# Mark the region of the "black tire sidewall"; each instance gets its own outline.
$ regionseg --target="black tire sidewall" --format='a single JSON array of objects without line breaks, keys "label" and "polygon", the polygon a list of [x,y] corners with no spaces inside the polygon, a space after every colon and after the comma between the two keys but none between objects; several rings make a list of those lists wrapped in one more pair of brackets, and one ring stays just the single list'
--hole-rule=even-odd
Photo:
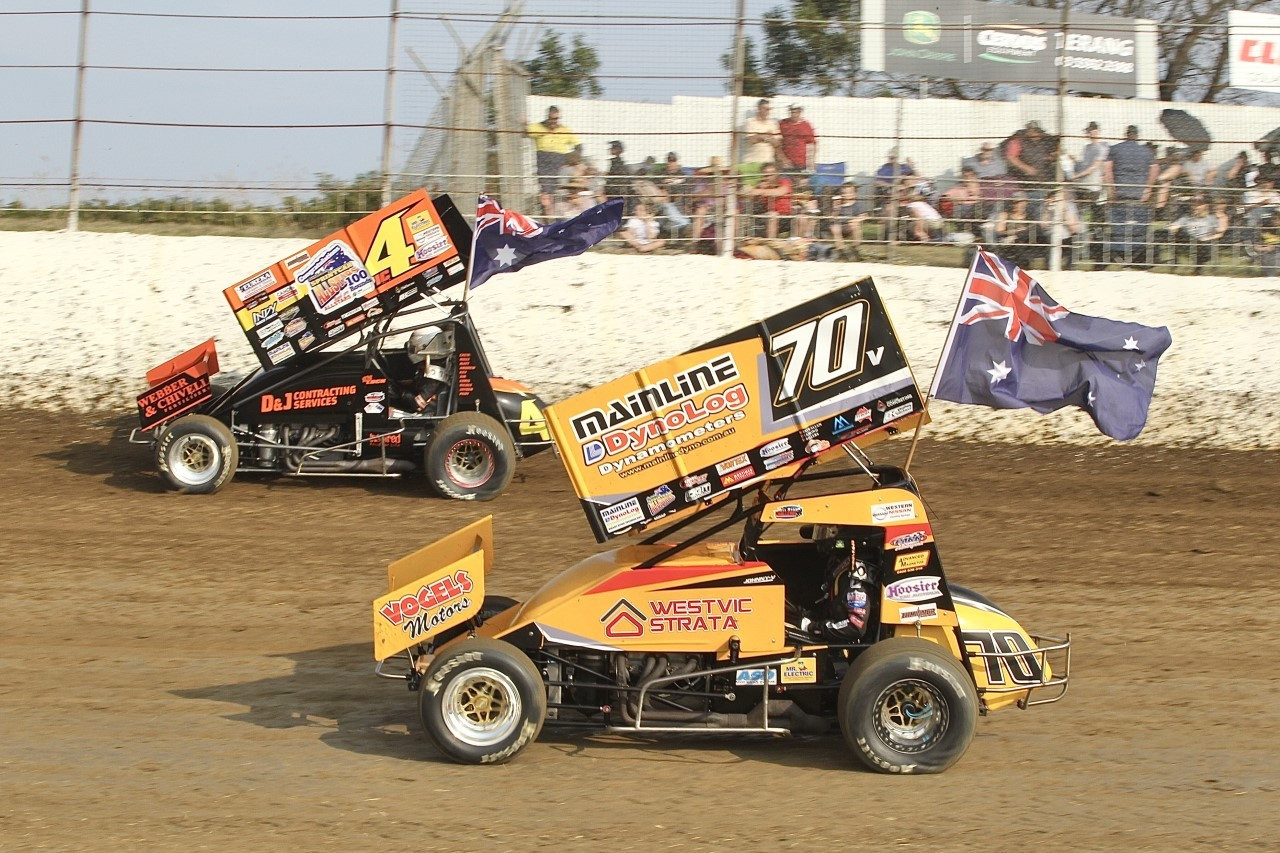
[{"label": "black tire sidewall", "polygon": [[[972,740],[978,714],[977,694],[971,679],[960,663],[945,650],[930,641],[911,638],[891,638],[880,642],[865,652],[855,661],[846,675],[839,694],[839,725],[848,745],[862,762],[872,770],[890,774],[924,774],[941,772],[959,760]],[[936,744],[919,753],[900,752],[882,741],[872,722],[877,700],[889,685],[907,678],[923,681],[934,687],[948,704],[949,727]]]},{"label": "black tire sidewall", "polygon": [[[420,687],[420,718],[427,737],[442,754],[454,761],[467,764],[495,764],[509,761],[538,737],[546,716],[546,692],[540,673],[525,653],[506,642],[483,638],[472,638],[454,644],[439,654],[427,669]],[[508,676],[515,686],[521,703],[519,723],[508,737],[492,745],[479,746],[463,743],[454,737],[444,722],[442,702],[452,682],[478,666],[492,668]]]},{"label": "black tire sidewall", "polygon": [[[452,499],[486,501],[494,499],[506,489],[514,475],[515,453],[510,435],[501,423],[483,413],[457,413],[443,420],[433,433],[424,451],[424,464],[426,473],[435,491],[443,497]],[[475,440],[487,446],[491,453],[494,467],[490,477],[480,486],[466,487],[453,481],[448,474],[448,457],[455,445],[461,440]]]},{"label": "black tire sidewall", "polygon": [[[155,451],[155,464],[162,478],[171,489],[185,494],[212,494],[220,489],[233,478],[238,466],[239,448],[229,428],[219,420],[206,415],[190,415],[176,421],[164,430],[157,440]],[[202,435],[213,441],[218,453],[218,475],[204,483],[194,484],[186,483],[176,478],[170,468],[168,461],[169,454],[175,442],[188,435]]]}]

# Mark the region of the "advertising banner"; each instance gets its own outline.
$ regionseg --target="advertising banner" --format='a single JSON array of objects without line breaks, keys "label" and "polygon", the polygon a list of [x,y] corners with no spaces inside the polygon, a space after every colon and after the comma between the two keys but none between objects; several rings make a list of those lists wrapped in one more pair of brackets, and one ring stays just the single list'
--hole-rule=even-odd
[{"label": "advertising banner", "polygon": [[381,316],[427,292],[441,290],[465,279],[465,266],[457,240],[442,219],[442,213],[421,189],[223,290],[225,296],[264,369],[288,362],[300,353],[335,342],[358,332]]},{"label": "advertising banner", "polygon": [[1156,33],[1136,20],[1071,11],[1066,29],[1061,26],[1061,11],[961,0],[945,3],[922,3],[915,0],[881,0],[865,5],[883,10],[882,19],[869,14],[863,20],[883,30],[868,40],[870,49],[864,52],[864,68],[902,74],[976,82],[997,82],[1056,88],[1061,74],[1070,90],[1124,96],[1155,97]]},{"label": "advertising banner", "polygon": [[1232,10],[1228,14],[1229,38],[1229,86],[1266,92],[1280,92],[1280,15]]},{"label": "advertising banner", "polygon": [[863,447],[916,425],[922,412],[922,398],[872,280],[868,277],[673,358],[661,361],[547,408],[546,415],[555,442],[598,542],[636,530],[765,480],[791,476],[801,464],[853,440]]}]

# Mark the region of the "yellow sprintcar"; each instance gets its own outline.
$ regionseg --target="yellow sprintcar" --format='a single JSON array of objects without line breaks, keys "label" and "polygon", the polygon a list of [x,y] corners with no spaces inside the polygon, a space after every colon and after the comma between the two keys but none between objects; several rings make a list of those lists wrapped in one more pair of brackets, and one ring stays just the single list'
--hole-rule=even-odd
[{"label": "yellow sprintcar", "polygon": [[[872,463],[863,449],[925,419],[925,406],[869,278],[546,409],[548,424],[598,540],[673,524],[635,544],[598,554],[565,571],[522,603],[486,595],[486,577],[493,564],[491,516],[484,518],[390,565],[387,594],[372,603],[377,671],[418,691],[423,730],[444,756],[465,763],[502,763],[536,739],[544,724],[621,732],[818,733],[838,727],[856,756],[871,769],[889,773],[938,773],[957,761],[970,744],[978,716],[998,708],[1052,703],[1066,693],[1071,639],[1031,635],[989,599],[946,580],[925,506],[907,470]],[[829,472],[813,467],[843,450],[854,466]],[[738,542],[713,542],[716,533],[741,524]],[[678,543],[662,539],[697,522],[697,531]],[[387,671],[393,658],[408,665],[400,672]]]}]

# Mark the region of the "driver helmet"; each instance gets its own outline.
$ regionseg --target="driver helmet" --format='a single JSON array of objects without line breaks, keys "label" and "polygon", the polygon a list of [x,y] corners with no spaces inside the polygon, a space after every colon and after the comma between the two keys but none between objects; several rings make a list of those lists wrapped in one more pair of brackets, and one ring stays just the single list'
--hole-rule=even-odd
[{"label": "driver helmet", "polygon": [[406,350],[411,363],[420,364],[426,359],[428,351],[433,341],[440,333],[440,329],[435,327],[418,329],[411,334],[406,344]]}]

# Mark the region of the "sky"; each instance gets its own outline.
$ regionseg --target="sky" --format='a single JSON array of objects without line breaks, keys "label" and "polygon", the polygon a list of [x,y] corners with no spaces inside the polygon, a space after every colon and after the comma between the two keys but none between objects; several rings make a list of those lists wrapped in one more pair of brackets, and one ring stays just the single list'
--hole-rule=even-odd
[{"label": "sky", "polygon": [[[346,179],[381,167],[390,0],[90,0],[86,63],[85,77],[79,174],[86,182],[125,184],[149,181],[194,184],[297,186],[293,194],[303,195],[320,172]],[[19,198],[29,205],[65,203],[66,189],[34,190],[19,184],[65,183],[70,172],[81,0],[6,0],[0,7],[0,27],[5,43],[0,66],[0,204]],[[704,0],[696,6],[698,17],[724,19],[713,26],[668,20],[690,14],[690,4],[669,0],[648,0],[642,18],[601,18],[622,13],[593,0],[525,0],[523,24],[514,28],[508,48],[533,56],[538,37],[549,29],[582,35],[599,53],[604,99],[666,101],[676,94],[721,95],[726,92],[718,57],[731,45],[736,0]],[[395,122],[425,123],[438,96],[407,50],[411,48],[438,83],[445,85],[460,56],[456,37],[471,45],[486,31],[506,0],[400,0],[400,10],[450,19],[402,18],[396,61]],[[103,124],[94,121],[282,126],[278,128],[190,128]],[[405,129],[394,136],[393,169],[402,164],[417,133]],[[745,0],[747,18],[757,18],[780,0]],[[81,199],[125,197],[127,190],[86,188]],[[255,70],[239,71],[134,70],[119,66]],[[367,127],[314,130],[291,125],[356,124]],[[195,194],[176,189],[150,193],[159,196]],[[215,16],[255,16],[248,20],[220,20]]]}]

